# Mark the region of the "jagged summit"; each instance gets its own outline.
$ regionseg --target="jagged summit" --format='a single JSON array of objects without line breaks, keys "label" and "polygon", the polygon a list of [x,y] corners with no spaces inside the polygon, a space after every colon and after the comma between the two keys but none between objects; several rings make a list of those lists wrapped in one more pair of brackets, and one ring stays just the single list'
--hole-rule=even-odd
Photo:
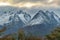
[{"label": "jagged summit", "polygon": [[[0,23],[1,21],[0,25],[4,25],[5,23],[9,23],[11,18],[9,18],[15,15],[19,16],[20,19],[25,23],[26,23],[30,20],[31,20],[31,18],[29,14],[28,14],[22,10],[19,9],[21,8],[11,7],[1,7],[0,10],[1,8],[0,13]],[[3,20],[3,18],[4,18],[4,19]],[[30,18],[30,19],[29,19],[29,18]]]},{"label": "jagged summit", "polygon": [[34,36],[42,36],[43,37],[48,34],[51,33],[52,29],[53,30],[60,25],[60,19],[57,14],[53,13],[55,12],[45,11],[45,12],[41,10],[39,11],[38,11],[34,17],[32,19],[29,26],[27,26],[24,28],[25,34],[27,32],[28,35],[30,31]]},{"label": "jagged summit", "polygon": [[32,20],[30,24],[34,24],[32,25],[37,24],[38,24],[46,22],[50,24],[51,23],[52,24],[56,24],[54,23],[58,24],[58,21],[60,21],[58,16],[53,12],[51,12],[47,11],[45,12],[41,10],[39,11],[38,11],[34,17],[33,16]]}]

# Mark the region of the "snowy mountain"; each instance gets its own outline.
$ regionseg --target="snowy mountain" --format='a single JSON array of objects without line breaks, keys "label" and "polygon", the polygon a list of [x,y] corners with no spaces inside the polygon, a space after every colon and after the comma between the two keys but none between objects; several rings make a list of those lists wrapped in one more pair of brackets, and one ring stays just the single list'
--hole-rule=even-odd
[{"label": "snowy mountain", "polygon": [[[0,17],[0,26],[1,24],[0,29],[1,30],[6,27],[6,30],[1,34],[4,36],[8,34],[11,34],[16,32],[21,28],[22,28],[31,20],[31,16],[22,10],[18,9],[17,11],[17,8],[9,7],[4,7],[0,8],[1,9],[0,12],[1,10]],[[6,9],[5,10],[5,8],[6,8]],[[6,12],[6,10],[7,10],[7,11]],[[14,11],[11,11],[12,10]],[[2,36],[1,35],[1,37],[2,37]]]},{"label": "snowy mountain", "polygon": [[26,31],[24,32],[28,34],[31,33],[35,36],[43,36],[48,34],[53,30],[60,25],[60,18],[58,17],[59,16],[54,13],[55,12],[51,12],[47,11],[45,12],[41,10],[39,11],[38,11],[34,17],[32,19],[29,26],[27,26],[24,28],[22,28]]},{"label": "snowy mountain", "polygon": [[[7,29],[3,32],[1,37],[9,34],[15,33],[22,28],[24,28],[22,29],[26,32],[25,33],[31,32],[33,34],[38,36],[39,35],[40,37],[40,33],[42,35],[46,35],[47,33],[51,33],[49,32],[54,29],[55,28],[57,28],[55,27],[60,25],[60,20],[59,16],[54,13],[55,12],[46,11],[44,12],[43,10],[39,10],[31,19],[31,15],[30,15],[26,12],[20,9],[21,8],[11,7],[0,7],[0,26],[1,24],[0,29],[1,31],[5,26],[6,28]],[[38,33],[39,33],[39,34],[38,35]]]},{"label": "snowy mountain", "polygon": [[0,7],[0,25],[4,25],[5,23],[9,23],[11,21],[9,19],[10,17],[15,15],[16,14],[19,16],[22,21],[23,21],[26,25],[27,21],[31,20],[31,19],[30,15],[25,12],[19,8],[15,7],[11,7],[7,6],[8,7]]},{"label": "snowy mountain", "polygon": [[37,14],[36,12],[36,14],[32,19],[30,23],[31,25],[44,23],[45,22],[49,24],[55,24],[53,25],[58,24],[59,24],[60,21],[58,16],[53,12],[51,12],[47,11],[45,12],[41,10],[40,11],[39,10]]},{"label": "snowy mountain", "polygon": [[7,28],[3,33],[2,35],[4,36],[8,34],[12,34],[17,32],[20,28],[22,28],[25,24],[16,13],[15,15],[10,17],[9,21],[11,22],[7,23],[6,23],[2,26]]}]

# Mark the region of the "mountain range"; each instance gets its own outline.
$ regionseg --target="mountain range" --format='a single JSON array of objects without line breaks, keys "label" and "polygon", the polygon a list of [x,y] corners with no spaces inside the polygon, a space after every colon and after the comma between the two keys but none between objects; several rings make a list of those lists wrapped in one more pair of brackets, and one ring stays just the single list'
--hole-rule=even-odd
[{"label": "mountain range", "polygon": [[36,36],[43,36],[50,33],[53,29],[60,25],[60,20],[59,16],[52,11],[53,12],[47,11],[39,10],[32,18],[31,15],[30,15],[26,12],[22,10],[18,9],[20,8],[12,7],[0,7],[0,30],[2,30],[5,26],[6,28],[7,29],[2,32],[0,37],[4,37],[3,36],[15,33],[17,33],[17,31],[18,31],[22,28],[25,32],[27,34],[31,33]]}]

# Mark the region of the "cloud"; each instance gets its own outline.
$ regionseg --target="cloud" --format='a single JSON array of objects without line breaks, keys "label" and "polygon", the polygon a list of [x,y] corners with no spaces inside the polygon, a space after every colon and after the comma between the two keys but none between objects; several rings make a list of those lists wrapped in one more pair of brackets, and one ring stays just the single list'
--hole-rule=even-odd
[{"label": "cloud", "polygon": [[27,2],[32,3],[38,3],[46,5],[53,5],[51,4],[58,5],[59,7],[60,3],[60,0],[5,0],[13,4],[17,4],[21,3],[25,4],[23,3],[29,3]]},{"label": "cloud", "polygon": [[58,5],[60,5],[60,0],[55,0],[52,2]]},{"label": "cloud", "polygon": [[8,2],[13,5],[16,6],[21,6],[22,7],[26,5],[26,7],[29,3],[30,5],[31,6],[48,6],[48,7],[52,6],[56,7],[60,6],[60,0],[0,0],[0,2]]},{"label": "cloud", "polygon": [[26,2],[31,2],[35,3],[36,2],[40,2],[44,3],[48,1],[49,0],[0,0],[1,1],[6,2],[15,3]]}]

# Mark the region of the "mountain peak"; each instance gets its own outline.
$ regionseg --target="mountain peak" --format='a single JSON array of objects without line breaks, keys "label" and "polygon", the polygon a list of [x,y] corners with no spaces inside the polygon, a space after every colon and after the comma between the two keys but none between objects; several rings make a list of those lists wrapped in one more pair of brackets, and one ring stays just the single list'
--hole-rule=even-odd
[{"label": "mountain peak", "polygon": [[[41,10],[39,10],[33,18],[32,21],[34,20],[35,21],[30,23],[35,23],[36,22],[37,23],[38,21],[38,25],[39,24],[43,22],[44,24],[44,20],[45,22],[50,24],[51,21],[51,24],[57,23],[58,24],[59,17],[57,17],[57,15],[52,11],[53,12],[47,11],[45,11],[45,12]],[[55,19],[58,18],[58,20]]]},{"label": "mountain peak", "polygon": [[46,13],[50,13],[47,9]]},{"label": "mountain peak", "polygon": [[43,13],[45,12],[42,10],[37,11]]}]

